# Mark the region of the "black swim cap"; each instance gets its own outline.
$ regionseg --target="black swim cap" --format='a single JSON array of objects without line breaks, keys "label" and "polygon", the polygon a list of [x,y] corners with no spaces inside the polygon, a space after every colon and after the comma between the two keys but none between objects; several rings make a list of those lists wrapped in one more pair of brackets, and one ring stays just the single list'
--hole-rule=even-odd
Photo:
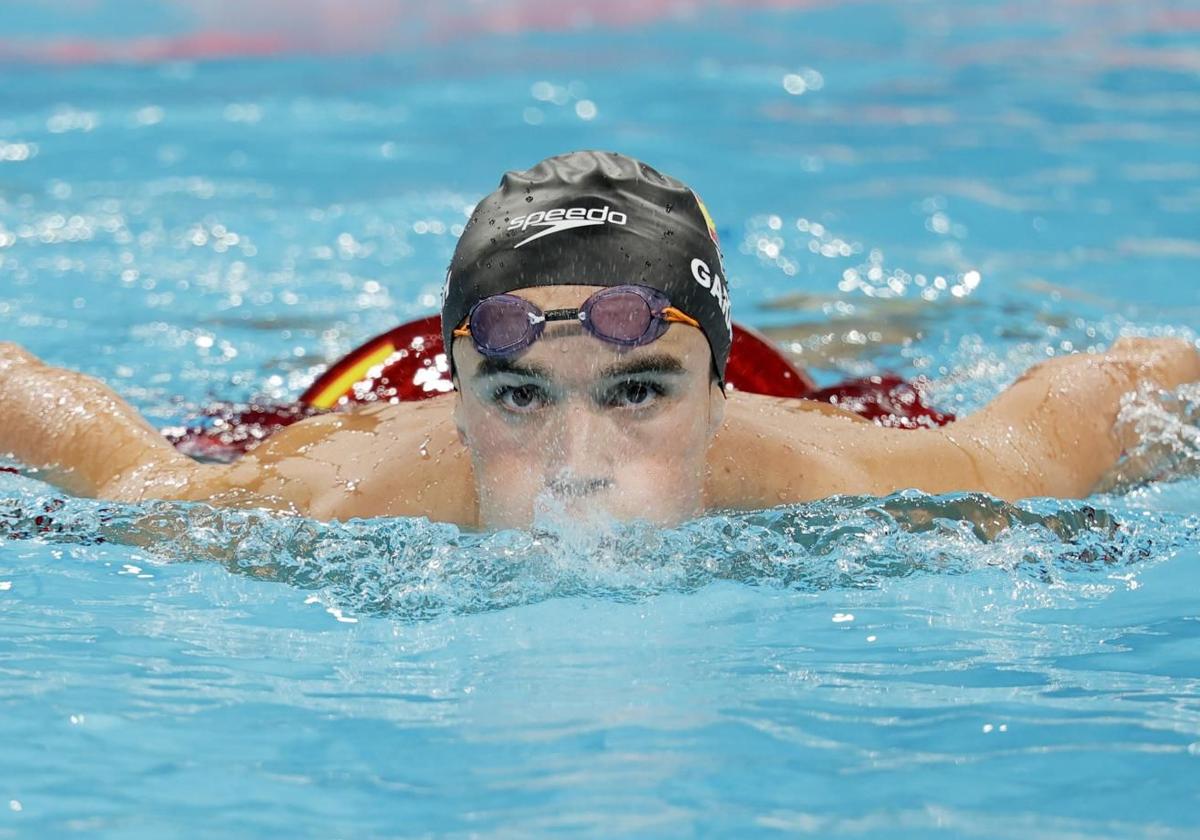
[{"label": "black swim cap", "polygon": [[674,306],[697,320],[709,343],[718,377],[723,382],[732,338],[728,291],[714,224],[698,196],[683,183],[629,157],[611,152],[580,151],[548,158],[527,171],[505,173],[498,189],[478,203],[457,245],[446,279],[442,309],[443,340],[452,364],[452,331],[466,319],[472,306],[481,299],[521,288],[558,285],[643,285],[662,291]]}]

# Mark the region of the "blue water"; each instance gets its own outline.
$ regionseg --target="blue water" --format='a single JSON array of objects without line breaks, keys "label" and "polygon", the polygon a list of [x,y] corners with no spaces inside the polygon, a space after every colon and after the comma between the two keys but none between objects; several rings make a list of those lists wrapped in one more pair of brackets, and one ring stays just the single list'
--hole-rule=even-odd
[{"label": "blue water", "polygon": [[[1194,426],[1166,417],[1174,454],[1166,480],[1081,501],[1035,500],[1013,506],[976,496],[844,499],[695,522],[670,532],[469,534],[421,519],[321,523],[181,504],[120,505],[66,498],[35,477],[0,474],[0,836],[510,836],[1193,837],[1200,832],[1200,473]],[[692,183],[718,220],[739,320],[766,330],[825,382],[883,367],[934,378],[937,402],[960,413],[978,409],[1035,359],[1105,345],[1124,332],[1192,336],[1200,318],[1200,7],[1193,3],[950,2],[631,6],[581,5],[592,25],[557,17],[549,5],[508,0],[490,17],[478,6],[363,3],[360,21],[320,3],[62,3],[5,7],[0,49],[0,337],[105,380],[159,425],[176,424],[214,399],[293,398],[338,354],[402,319],[432,312],[459,225],[502,172],[575,147],[616,148]],[[250,38],[281,31],[286,41],[269,55],[193,55],[175,39],[216,31]],[[81,40],[101,56],[83,64],[64,58]]]}]

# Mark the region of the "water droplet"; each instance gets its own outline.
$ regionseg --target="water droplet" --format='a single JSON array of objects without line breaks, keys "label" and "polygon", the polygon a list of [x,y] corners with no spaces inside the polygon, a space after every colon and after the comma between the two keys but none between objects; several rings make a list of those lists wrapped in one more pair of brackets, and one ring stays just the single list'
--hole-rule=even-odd
[{"label": "water droplet", "polygon": [[527,195],[525,198],[526,202],[531,203],[532,203],[534,199],[531,195]]},{"label": "water droplet", "polygon": [[671,203],[667,203],[664,208],[666,213],[671,213],[673,208],[673,206]]}]

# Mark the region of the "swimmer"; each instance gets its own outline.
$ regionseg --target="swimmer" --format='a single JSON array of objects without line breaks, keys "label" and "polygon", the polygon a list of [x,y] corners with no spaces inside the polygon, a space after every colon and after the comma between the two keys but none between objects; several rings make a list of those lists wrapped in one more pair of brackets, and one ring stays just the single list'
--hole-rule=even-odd
[{"label": "swimmer", "polygon": [[931,493],[978,491],[1009,500],[1035,496],[1082,497],[1091,492],[1132,441],[1121,440],[1115,424],[1122,396],[1144,386],[1167,389],[1200,379],[1200,356],[1181,340],[1123,339],[1105,353],[1064,356],[1038,364],[981,411],[941,428],[902,430],[878,426],[823,403],[726,392],[722,382],[730,348],[730,300],[715,231],[703,204],[687,186],[625,155],[577,151],[504,176],[498,189],[480,202],[458,243],[446,278],[441,317],[457,391],[417,403],[377,403],[309,418],[283,429],[233,464],[201,464],[181,454],[109,388],[91,377],[45,365],[14,344],[0,342],[0,448],[73,493],[113,500],[175,499],[280,509],[321,519],[415,515],[485,529],[526,526],[544,512],[575,518],[593,513],[670,525],[711,510],[758,509],[841,494],[880,495],[911,487]]}]

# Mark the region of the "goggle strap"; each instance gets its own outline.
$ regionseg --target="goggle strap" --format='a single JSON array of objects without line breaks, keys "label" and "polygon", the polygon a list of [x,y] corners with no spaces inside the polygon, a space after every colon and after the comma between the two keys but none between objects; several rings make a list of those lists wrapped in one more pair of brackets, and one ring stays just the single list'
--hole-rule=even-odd
[{"label": "goggle strap", "polygon": [[697,328],[701,328],[698,321],[672,306],[663,309],[659,316],[669,322],[682,323]]}]

